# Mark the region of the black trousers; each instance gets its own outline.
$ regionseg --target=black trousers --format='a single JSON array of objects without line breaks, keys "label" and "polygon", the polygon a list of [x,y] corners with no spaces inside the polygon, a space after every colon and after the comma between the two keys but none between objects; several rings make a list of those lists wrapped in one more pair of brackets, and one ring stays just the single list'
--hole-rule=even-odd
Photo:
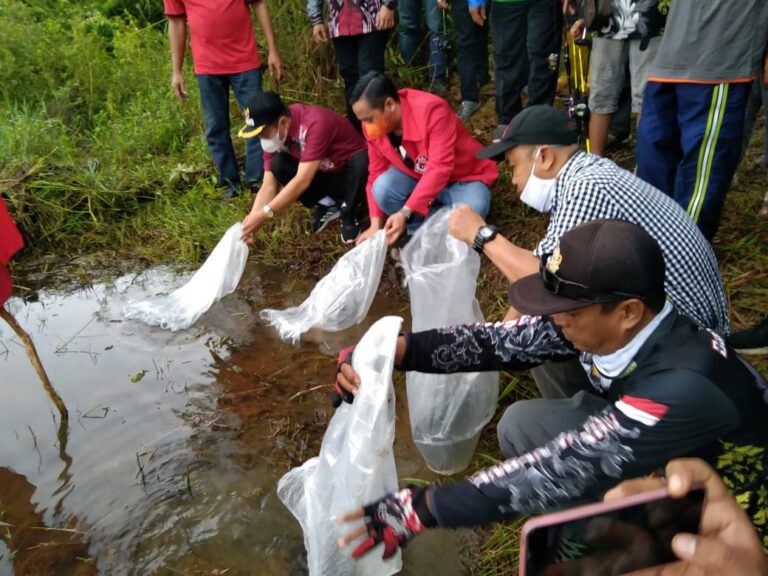
[{"label": "black trousers", "polygon": [[[468,0],[452,0],[452,12],[455,32],[457,67],[460,83],[462,99],[476,102],[480,102],[479,93],[480,87],[489,81],[489,62],[488,39],[489,24],[480,27],[471,19],[468,9]],[[490,2],[486,8],[490,11]]]},{"label": "black trousers", "polygon": [[[356,214],[360,204],[365,197],[365,190],[368,174],[368,159],[367,150],[363,150],[351,157],[342,170],[336,173],[317,172],[309,186],[298,200],[306,207],[310,208],[316,205],[322,198],[329,196],[341,205],[342,212]],[[271,161],[271,171],[280,184],[284,186],[297,175],[299,161],[291,155],[283,152],[273,155]]]},{"label": "black trousers", "polygon": [[388,39],[388,31],[378,31],[370,33],[352,36],[343,36],[334,38],[333,43],[340,74],[344,83],[345,99],[347,110],[347,116],[356,128],[361,131],[360,123],[353,114],[350,102],[350,96],[360,77],[371,71],[378,71],[383,73],[385,69],[385,50]]},{"label": "black trousers", "polygon": [[499,124],[506,124],[522,110],[521,94],[524,87],[528,85],[528,105],[552,104],[556,94],[562,27],[562,2],[558,0],[523,0],[519,2],[493,2],[491,21],[496,92],[496,108]]},{"label": "black trousers", "polygon": [[586,419],[609,405],[607,400],[589,392],[581,391],[567,399],[538,399],[517,401],[507,408],[497,426],[497,434],[501,452],[505,458],[517,457],[545,444],[563,432],[580,428]]}]

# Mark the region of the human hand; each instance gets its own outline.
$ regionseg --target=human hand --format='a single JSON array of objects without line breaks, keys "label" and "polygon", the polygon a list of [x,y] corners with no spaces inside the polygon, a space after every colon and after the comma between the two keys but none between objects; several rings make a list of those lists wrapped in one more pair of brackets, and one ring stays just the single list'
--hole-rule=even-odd
[{"label": "human hand", "polygon": [[254,242],[253,232],[261,225],[265,222],[266,216],[262,210],[252,210],[243,221],[242,226],[242,239],[248,246],[252,246]]},{"label": "human hand", "polygon": [[338,522],[351,522],[364,518],[364,525],[338,540],[339,547],[344,547],[361,536],[368,534],[368,538],[353,550],[352,557],[357,558],[364,555],[380,543],[384,541],[383,559],[387,559],[395,553],[398,547],[403,547],[416,535],[436,525],[427,503],[427,488],[412,485],[399,491],[390,494],[366,506],[339,516]]},{"label": "human hand", "polygon": [[486,6],[482,5],[478,7],[473,7],[469,8],[470,16],[474,23],[481,27],[485,25],[487,19]]},{"label": "human hand", "polygon": [[358,389],[360,382],[359,376],[354,370],[351,365],[352,356],[354,351],[355,346],[350,346],[339,351],[336,379],[334,383],[334,390],[332,394],[332,404],[334,408],[339,408],[343,402],[351,404]]},{"label": "human hand", "polygon": [[389,8],[383,5],[376,16],[376,29],[380,31],[388,29],[393,28],[395,23],[394,10]]},{"label": "human hand", "polygon": [[768,561],[759,538],[749,518],[733,497],[715,471],[703,461],[698,459],[678,459],[670,462],[666,468],[666,479],[651,478],[625,481],[604,495],[606,500],[616,499],[651,490],[666,484],[672,497],[680,498],[687,494],[694,483],[703,484],[706,496],[702,510],[700,534],[696,535],[683,533],[675,535],[672,541],[672,549],[681,561],[661,568],[638,572],[636,576],[712,576],[724,574],[731,576],[768,576]]},{"label": "human hand", "polygon": [[449,0],[437,0],[437,3],[440,9],[445,10],[449,9],[450,5]]},{"label": "human hand", "polygon": [[405,233],[407,221],[406,216],[401,212],[397,212],[389,216],[385,224],[384,229],[387,241],[387,245],[391,246]]},{"label": "human hand", "polygon": [[184,76],[181,72],[173,72],[172,77],[171,86],[176,97],[181,101],[186,100],[188,96],[186,88]]},{"label": "human hand", "polygon": [[585,29],[584,26],[584,19],[577,19],[572,25],[570,29],[570,33],[574,39],[578,39],[582,38]]},{"label": "human hand", "polygon": [[327,30],[325,24],[321,23],[313,26],[313,37],[315,42],[319,44],[323,44],[328,42]]},{"label": "human hand", "polygon": [[360,234],[355,242],[356,246],[359,245],[368,240],[375,235],[379,228],[372,226],[368,228]]},{"label": "human hand", "polygon": [[283,63],[279,51],[275,49],[269,51],[268,60],[268,67],[272,75],[278,84],[279,84],[282,79],[283,75]]},{"label": "human hand", "polygon": [[449,234],[466,243],[472,245],[478,230],[485,224],[483,218],[468,205],[462,205],[453,209],[449,215],[448,224],[448,230]]}]

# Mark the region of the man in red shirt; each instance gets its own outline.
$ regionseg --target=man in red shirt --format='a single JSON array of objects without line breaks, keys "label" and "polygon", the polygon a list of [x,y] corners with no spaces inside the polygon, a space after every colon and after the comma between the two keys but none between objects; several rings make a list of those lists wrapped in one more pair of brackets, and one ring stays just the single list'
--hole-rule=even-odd
[{"label": "man in red shirt", "polygon": [[252,243],[252,232],[276,213],[280,212],[297,200],[312,210],[311,230],[316,234],[341,215],[342,223],[341,239],[345,243],[353,243],[361,231],[355,215],[363,197],[368,171],[368,158],[365,141],[349,122],[334,111],[298,103],[285,106],[275,92],[261,92],[250,100],[245,110],[246,125],[240,130],[239,135],[250,140],[260,140],[264,153],[264,181],[257,194],[251,211],[243,223],[243,239]]},{"label": "man in red shirt", "polygon": [[475,160],[475,153],[483,147],[471,135],[444,100],[432,94],[411,89],[397,90],[391,80],[381,73],[371,72],[361,78],[351,97],[354,112],[363,125],[368,146],[369,166],[367,192],[371,225],[357,240],[358,244],[369,238],[379,229],[384,228],[390,246],[406,233],[410,236],[431,212],[440,207],[466,204],[479,213],[487,215],[490,204],[490,185],[499,177],[496,165],[488,160]]},{"label": "man in red shirt", "polygon": [[[282,64],[265,0],[164,0],[164,7],[169,23],[168,27],[172,61],[172,87],[179,100],[187,99],[183,68],[187,36],[187,22],[190,30],[191,47],[205,122],[208,146],[218,173],[218,185],[224,188],[226,198],[236,195],[242,186],[230,134],[229,91],[231,87],[241,107],[257,93],[261,91],[262,83],[260,61],[249,10],[251,5],[264,34],[269,49],[268,66],[278,82],[282,76]],[[263,178],[262,153],[258,139],[249,142],[246,147],[245,177],[247,186],[251,188],[257,187]]]},{"label": "man in red shirt", "polygon": [[11,295],[12,291],[12,279],[9,272],[6,267],[12,256],[23,247],[23,240],[10,215],[7,210],[2,198],[0,198],[0,306],[2,306]]}]

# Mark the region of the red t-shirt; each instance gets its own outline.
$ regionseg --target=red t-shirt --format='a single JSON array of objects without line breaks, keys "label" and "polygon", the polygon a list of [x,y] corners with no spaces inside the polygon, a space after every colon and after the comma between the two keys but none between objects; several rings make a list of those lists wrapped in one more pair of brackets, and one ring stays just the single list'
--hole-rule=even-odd
[{"label": "red t-shirt", "polygon": [[195,73],[213,75],[238,73],[260,67],[260,62],[248,5],[260,0],[164,0],[164,8],[167,16],[185,16],[189,25]]},{"label": "red t-shirt", "polygon": [[434,198],[448,185],[457,182],[480,181],[489,186],[499,177],[496,162],[487,159],[477,160],[474,154],[483,147],[467,130],[445,100],[432,94],[412,89],[399,90],[402,124],[402,146],[414,163],[413,169],[407,167],[399,151],[394,148],[388,138],[368,139],[366,134],[369,159],[369,174],[367,186],[370,217],[385,217],[384,213],[376,203],[372,191],[374,181],[391,166],[419,181],[405,205],[419,215],[426,215]]},{"label": "red t-shirt", "polygon": [[2,198],[0,198],[0,305],[1,307],[10,296],[12,291],[12,279],[5,265],[15,253],[23,247],[23,240],[11,217],[6,208]]},{"label": "red t-shirt", "polygon": [[[320,160],[319,171],[333,173],[341,171],[352,156],[366,149],[365,141],[348,120],[337,113],[326,109],[304,104],[292,104],[288,106],[291,113],[291,122],[284,150],[301,162]],[[270,171],[272,154],[264,152],[264,171]]]}]

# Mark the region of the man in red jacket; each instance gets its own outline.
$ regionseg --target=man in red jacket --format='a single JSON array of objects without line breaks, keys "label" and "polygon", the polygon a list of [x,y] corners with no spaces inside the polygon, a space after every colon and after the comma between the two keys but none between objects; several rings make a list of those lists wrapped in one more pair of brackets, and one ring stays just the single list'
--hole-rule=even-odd
[{"label": "man in red jacket", "polygon": [[369,165],[367,192],[371,225],[357,240],[358,245],[383,227],[390,246],[405,234],[412,234],[430,213],[440,207],[467,204],[480,214],[487,214],[490,206],[490,185],[499,177],[495,163],[487,160],[476,161],[475,154],[483,146],[474,139],[444,100],[432,94],[411,89],[397,90],[391,80],[382,73],[370,72],[360,79],[351,97],[353,111],[363,125],[368,147]]},{"label": "man in red jacket", "polygon": [[0,198],[0,307],[4,304],[10,296],[12,292],[12,280],[6,266],[12,256],[23,247],[23,240],[4,204],[2,198]]}]

